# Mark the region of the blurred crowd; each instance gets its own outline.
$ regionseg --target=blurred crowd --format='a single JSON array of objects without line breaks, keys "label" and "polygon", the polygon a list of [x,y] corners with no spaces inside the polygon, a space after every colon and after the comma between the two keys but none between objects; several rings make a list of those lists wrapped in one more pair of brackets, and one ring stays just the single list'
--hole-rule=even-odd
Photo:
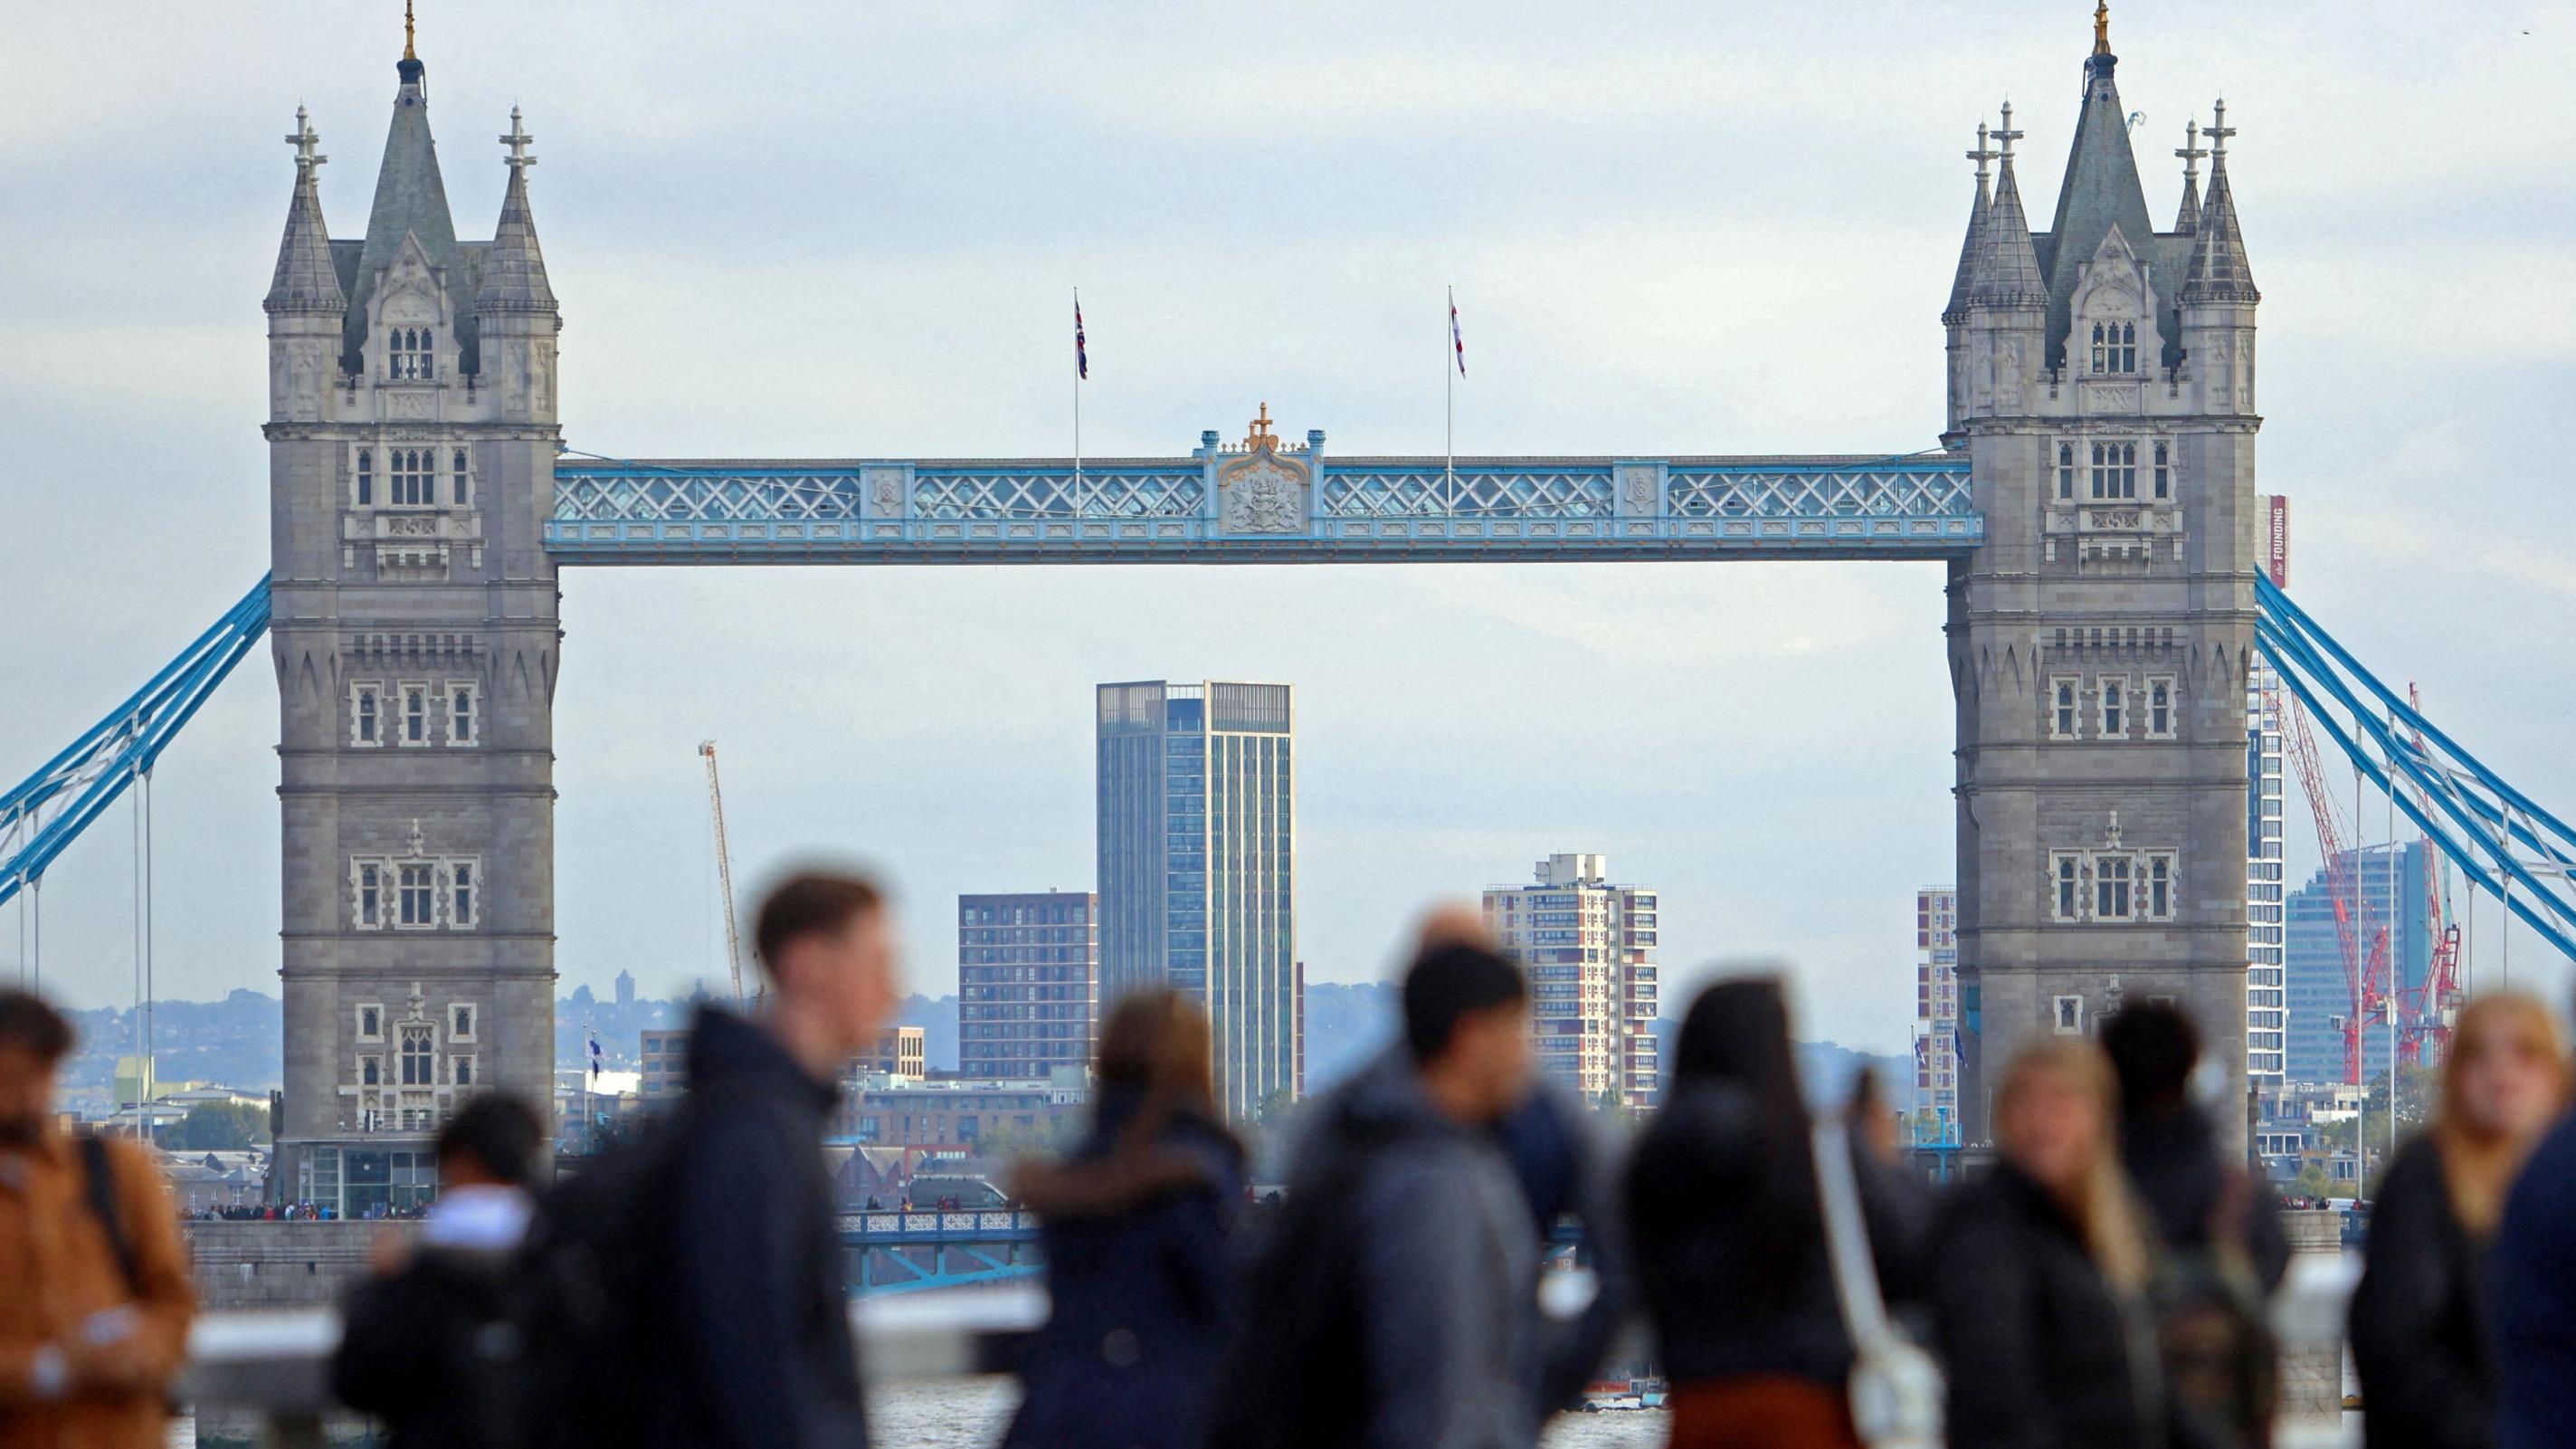
[{"label": "blurred crowd", "polygon": [[[1787,998],[1776,976],[1730,975],[1701,991],[1679,1025],[1662,1103],[1627,1140],[1533,1068],[1528,985],[1470,908],[1433,913],[1403,975],[1401,1040],[1303,1113],[1279,1192],[1253,1202],[1245,1147],[1218,1112],[1208,1020],[1187,995],[1147,990],[1116,1002],[1100,1034],[1090,1130],[1067,1155],[1018,1165],[1011,1194],[1041,1215],[1051,1317],[1021,1351],[1009,1449],[1531,1449],[1549,1418],[1575,1405],[1624,1330],[1641,1323],[1668,1383],[1672,1446],[1956,1446],[1961,1449],[2259,1449],[2273,1441],[2283,1371],[2268,1308],[2290,1265],[2280,1199],[2216,1130],[2195,1023],[2165,1003],[2126,1006],[2090,1037],[2055,1036],[1990,1069],[1994,1165],[1943,1191],[1901,1164],[1866,1078],[1851,1105],[1818,1111],[1799,1076]],[[756,1015],[706,1006],[691,1037],[688,1095],[641,1136],[545,1184],[543,1120],[507,1095],[481,1094],[448,1119],[437,1144],[442,1192],[417,1231],[385,1238],[347,1309],[331,1382],[344,1402],[383,1419],[396,1449],[864,1446],[865,1395],[821,1141],[841,1064],[871,1043],[896,1002],[897,952],[882,898],[863,878],[819,871],[786,879],[760,905],[754,934],[769,988]],[[2567,1051],[2545,1009],[2503,995],[2461,1012],[2432,1124],[2384,1170],[2349,1328],[2368,1444],[2527,1448],[2576,1439],[2576,1142]],[[0,992],[0,1445],[157,1446],[192,1307],[183,1251],[163,1191],[133,1144],[61,1134],[49,1109],[70,1029],[35,997]],[[1576,1311],[1542,1311],[1546,1259],[1572,1240],[1595,1289]]]}]

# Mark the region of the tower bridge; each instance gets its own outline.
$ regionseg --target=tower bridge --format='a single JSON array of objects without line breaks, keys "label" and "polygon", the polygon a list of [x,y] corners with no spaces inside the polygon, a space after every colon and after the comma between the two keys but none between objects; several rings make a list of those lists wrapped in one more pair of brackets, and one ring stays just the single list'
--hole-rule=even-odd
[{"label": "tower bridge", "polygon": [[494,1084],[545,1097],[553,1068],[555,695],[563,569],[634,564],[1245,563],[1851,558],[1940,559],[1947,567],[1944,648],[1954,691],[1963,1107],[1970,1141],[1984,1132],[1983,1068],[2035,1034],[2084,1031],[2122,995],[2173,997],[2201,1017],[2216,1057],[2241,1070],[2248,1044],[2246,692],[2259,649],[2310,706],[2350,717],[2330,732],[2468,872],[2559,949],[2576,953],[2575,833],[2411,710],[2266,579],[2256,491],[2256,287],[2228,173],[2225,110],[2189,134],[2170,226],[2150,215],[2106,38],[2082,62],[2080,107],[2050,226],[2035,230],[2023,200],[2012,108],[1978,132],[1972,194],[1942,325],[1947,409],[1923,438],[1790,456],[1384,457],[1279,437],[1264,407],[1246,436],[1137,459],[634,460],[571,450],[557,408],[558,307],[530,203],[531,138],[513,110],[492,239],[459,240],[431,139],[424,65],[407,43],[364,234],[332,236],[317,189],[318,135],[299,109],[288,214],[268,293],[270,575],[167,671],[0,800],[0,900],[39,888],[45,868],[130,784],[264,630],[278,683],[286,1097],[279,1161],[287,1192],[327,1200],[354,1174],[405,1169],[456,1096]]}]

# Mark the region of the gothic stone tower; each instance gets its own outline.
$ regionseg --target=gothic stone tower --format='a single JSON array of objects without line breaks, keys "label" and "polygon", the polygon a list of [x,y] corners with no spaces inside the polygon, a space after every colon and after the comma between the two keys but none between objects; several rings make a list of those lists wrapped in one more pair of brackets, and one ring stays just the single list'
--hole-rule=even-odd
[{"label": "gothic stone tower", "polygon": [[[2153,229],[2132,151],[2104,23],[2098,18],[2078,126],[2050,232],[2031,233],[2017,186],[2010,106],[1992,152],[1981,137],[1977,196],[1948,309],[1950,443],[1970,455],[1985,544],[1949,569],[1946,635],[1956,701],[1960,966],[1968,1055],[1961,1099],[1970,1142],[1988,1136],[1992,1089],[2013,1053],[2037,1036],[2086,1033],[2119,1003],[2169,997],[2199,1019],[2209,1054],[2242,1079],[2245,1033],[2247,786],[2244,699],[2254,620],[2254,313],[2256,302],[2227,179],[2223,102],[2206,154],[2187,144],[2183,208],[2173,231]],[[2187,163],[2212,159],[2205,205]],[[2241,1138],[2242,1111],[2228,1110],[2220,1125]],[[1990,196],[1985,164],[2001,160]]]},{"label": "gothic stone tower", "polygon": [[559,320],[527,204],[525,137],[513,112],[507,190],[491,243],[456,240],[427,119],[425,68],[406,43],[389,136],[363,241],[329,238],[315,185],[314,135],[298,110],[296,187],[265,311],[269,314],[273,636],[281,702],[285,1111],[275,1190],[357,1210],[430,1178],[429,1139],[449,1109],[474,1090],[500,1087],[549,1105],[553,1063],[552,698],[559,640],[556,574],[541,546],[558,435],[554,367]]}]

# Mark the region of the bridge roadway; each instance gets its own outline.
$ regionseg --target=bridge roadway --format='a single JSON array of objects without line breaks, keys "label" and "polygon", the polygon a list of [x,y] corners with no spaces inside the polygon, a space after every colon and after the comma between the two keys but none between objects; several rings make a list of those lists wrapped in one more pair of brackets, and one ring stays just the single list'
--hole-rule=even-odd
[{"label": "bridge roadway", "polygon": [[618,460],[568,454],[555,460],[555,509],[543,532],[547,551],[560,564],[1111,562],[1407,562],[1487,559],[1941,558],[1970,552],[1985,538],[1963,453],[1770,457],[1327,457],[1320,430],[1295,447],[1258,430],[1242,444],[1218,445],[1214,431],[1188,456],[1073,460]]}]

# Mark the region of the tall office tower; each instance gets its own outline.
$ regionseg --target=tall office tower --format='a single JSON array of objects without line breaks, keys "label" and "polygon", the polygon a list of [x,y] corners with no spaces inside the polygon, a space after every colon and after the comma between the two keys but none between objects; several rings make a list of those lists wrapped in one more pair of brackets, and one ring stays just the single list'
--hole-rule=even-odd
[{"label": "tall office tower", "polygon": [[[2288,1081],[2306,1083],[2346,1083],[2343,1029],[2356,1010],[2325,872],[2321,870],[2286,900],[2285,970],[2288,1015],[2284,1069]],[[2433,856],[2420,839],[2396,845],[2376,845],[2342,853],[2356,880],[2356,940],[2367,960],[2374,938],[2386,932],[2393,993],[2420,992],[2429,966],[2432,942],[2427,916],[2428,878]],[[2387,1025],[2374,1009],[2362,1033],[2362,1075],[2365,1083],[2387,1070],[2390,1053]]]},{"label": "tall office tower", "polygon": [[1959,1089],[1961,1066],[1957,946],[1958,898],[1955,886],[1924,887],[1917,892],[1917,1015],[1914,1033],[1918,1142],[1929,1145],[1957,1145],[1960,1141]]},{"label": "tall office tower", "polygon": [[1657,1005],[1656,965],[1658,894],[1647,888],[1609,884],[1604,855],[1555,854],[1535,864],[1535,884],[1487,888],[1482,896],[1485,919],[1507,953],[1521,963],[1529,976],[1534,1030],[1541,1068],[1573,1088],[1589,1103],[1612,1102],[1640,1110],[1654,1105],[1658,1084],[1657,1049],[1653,1026]]},{"label": "tall office tower", "polygon": [[958,903],[958,937],[960,1070],[971,1077],[1044,1078],[1055,1068],[1089,1065],[1098,1033],[1101,976],[1099,897],[1091,893],[961,894]]},{"label": "tall office tower", "polygon": [[1293,1098],[1299,1089],[1297,1054],[1301,1016],[1294,923],[1293,699],[1289,685],[1217,682],[1190,686],[1148,681],[1099,685],[1097,692],[1097,855],[1103,995],[1108,1000],[1140,987],[1168,984],[1204,1002],[1215,1034],[1220,1100],[1231,1117],[1249,1119],[1272,1097]]}]

